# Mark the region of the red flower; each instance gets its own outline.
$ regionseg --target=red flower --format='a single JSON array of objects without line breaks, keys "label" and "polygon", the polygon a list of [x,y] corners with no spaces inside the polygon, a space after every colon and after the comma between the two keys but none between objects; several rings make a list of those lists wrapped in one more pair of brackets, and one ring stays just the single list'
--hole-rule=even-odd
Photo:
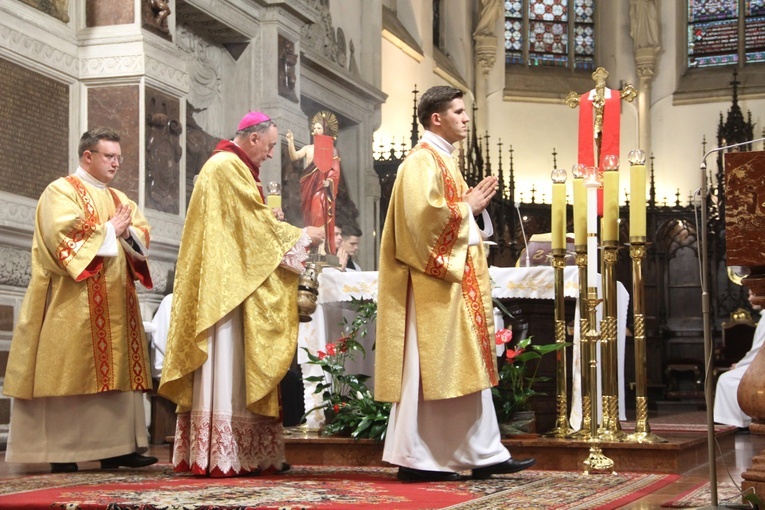
[{"label": "red flower", "polygon": [[506,361],[512,363],[516,357],[523,353],[523,349],[513,350],[515,349],[509,349],[509,347],[506,351]]},{"label": "red flower", "polygon": [[495,334],[495,341],[497,345],[508,344],[512,339],[512,330],[506,329],[505,328],[498,330]]},{"label": "red flower", "polygon": [[336,348],[335,344],[331,343],[326,345],[327,353],[327,354],[331,356],[335,356],[336,354]]},{"label": "red flower", "polygon": [[346,336],[337,340],[336,343],[337,350],[342,353],[346,352],[348,351],[348,347],[347,342],[350,338]]},{"label": "red flower", "polygon": [[322,351],[318,351],[318,357],[321,361],[323,359],[328,355],[326,353]]},{"label": "red flower", "polygon": [[333,407],[333,409],[335,413],[339,412],[340,406],[338,404],[334,404]]}]

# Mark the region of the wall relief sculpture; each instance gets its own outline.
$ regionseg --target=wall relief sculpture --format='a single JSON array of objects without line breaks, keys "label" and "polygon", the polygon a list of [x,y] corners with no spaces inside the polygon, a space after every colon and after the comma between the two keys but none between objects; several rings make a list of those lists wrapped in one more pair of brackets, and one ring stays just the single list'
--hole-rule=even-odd
[{"label": "wall relief sculpture", "polygon": [[168,18],[172,12],[168,2],[164,0],[144,0],[142,11],[143,24],[144,28],[150,28],[169,38],[169,33]]},{"label": "wall relief sculpture", "polygon": [[278,42],[279,65],[278,78],[278,94],[296,103],[300,101],[295,93],[296,75],[296,67],[299,57],[295,53],[293,42],[279,35]]},{"label": "wall relief sculpture", "polygon": [[67,23],[71,20],[68,15],[68,10],[69,0],[22,0],[22,2],[42,12],[62,21],[62,22]]},{"label": "wall relief sculpture", "polygon": [[[310,48],[316,53],[323,56],[336,63],[342,68],[347,69],[348,65],[347,46],[345,35],[341,28],[335,29],[332,22],[332,18],[329,6],[329,0],[314,0],[313,5],[320,15],[319,19],[316,23],[304,27],[301,36],[303,43],[303,47]],[[353,44],[351,39],[350,45]]]},{"label": "wall relief sculpture", "polygon": [[183,129],[178,117],[179,111],[179,101],[156,91],[147,88],[147,130],[146,153],[146,206],[152,209],[173,214],[179,214],[179,188],[180,162],[182,151],[180,144],[180,135]]}]

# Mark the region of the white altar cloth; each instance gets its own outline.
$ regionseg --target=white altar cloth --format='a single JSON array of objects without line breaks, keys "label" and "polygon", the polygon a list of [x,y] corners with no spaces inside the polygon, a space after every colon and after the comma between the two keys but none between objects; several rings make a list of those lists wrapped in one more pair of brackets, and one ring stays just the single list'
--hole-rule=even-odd
[{"label": "white altar cloth", "polygon": [[[302,348],[307,348],[314,354],[344,334],[343,319],[351,322],[356,314],[349,305],[353,298],[377,300],[378,273],[374,271],[352,271],[342,272],[329,268],[319,274],[319,295],[317,299],[317,309],[312,316],[312,321],[300,324],[298,344],[298,361],[305,377],[311,375],[322,375],[321,369],[315,365],[307,364],[308,359]],[[554,299],[554,269],[548,266],[524,267],[493,267],[489,268],[493,297],[500,298]],[[626,413],[624,385],[624,365],[627,315],[630,296],[622,284],[617,284],[617,331],[619,414],[621,420],[626,420]],[[571,426],[578,430],[581,420],[581,383],[579,373],[579,308],[577,303],[574,324],[574,332],[571,416]],[[366,359],[356,359],[352,366],[346,366],[349,373],[363,373],[373,377],[374,357],[373,345],[375,340],[374,325],[370,325],[369,334],[361,341],[366,351]],[[578,267],[568,265],[564,270],[564,296],[574,298],[578,297]],[[304,409],[309,410],[321,403],[321,396],[312,394],[316,384],[304,382]],[[318,411],[307,415],[307,427],[318,428],[324,420]],[[598,323],[602,317],[602,306],[598,306]],[[367,382],[373,388],[373,378]]]}]

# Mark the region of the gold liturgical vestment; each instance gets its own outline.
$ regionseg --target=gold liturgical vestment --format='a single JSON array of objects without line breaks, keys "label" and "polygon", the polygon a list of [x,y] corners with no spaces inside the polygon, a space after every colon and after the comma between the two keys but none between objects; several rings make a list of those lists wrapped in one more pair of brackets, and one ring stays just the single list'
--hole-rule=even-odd
[{"label": "gold liturgical vestment", "polygon": [[108,187],[98,188],[85,183],[73,175],[52,182],[41,195],[37,208],[31,262],[31,279],[21,309],[11,346],[3,390],[5,395],[24,399],[94,394],[111,390],[124,391],[147,390],[151,388],[147,346],[134,281],[138,278],[148,289],[152,286],[147,264],[126,255],[126,244],[120,244],[116,257],[96,256],[107,234],[105,223],[114,213],[117,201],[132,208],[132,236],[139,236],[144,246],[149,246],[149,226],[138,207],[121,192]]},{"label": "gold liturgical vestment", "polygon": [[410,282],[414,296],[423,398],[427,400],[452,398],[480,391],[497,384],[497,375],[493,316],[487,262],[482,243],[468,246],[470,208],[462,199],[468,188],[453,158],[443,156],[422,140],[409,154],[398,171],[381,240],[375,378],[375,399],[396,402],[400,401],[406,321],[415,319],[406,316],[407,294]]},{"label": "gold liturgical vestment", "polygon": [[211,157],[200,172],[189,206],[181,241],[175,279],[171,320],[159,393],[177,403],[181,412],[188,412],[192,405],[194,371],[207,361],[207,331],[238,306],[242,306],[247,410],[256,414],[274,417],[279,415],[277,386],[289,368],[296,350],[298,325],[297,292],[298,274],[279,266],[283,256],[301,239],[301,229],[275,219],[270,208],[264,204],[250,170],[237,155],[230,152],[218,152]]}]

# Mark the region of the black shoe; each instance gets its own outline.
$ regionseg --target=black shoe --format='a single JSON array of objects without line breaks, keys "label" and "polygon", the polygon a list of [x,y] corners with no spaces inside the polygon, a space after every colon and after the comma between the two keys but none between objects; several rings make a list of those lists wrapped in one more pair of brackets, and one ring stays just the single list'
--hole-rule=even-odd
[{"label": "black shoe", "polygon": [[406,482],[424,482],[447,481],[458,481],[462,479],[459,474],[455,472],[429,471],[403,467],[399,467],[397,478],[398,480]]},{"label": "black shoe", "polygon": [[51,473],[70,473],[78,471],[78,467],[77,463],[50,463],[51,467]]},{"label": "black shoe", "polygon": [[148,456],[144,456],[134,452],[130,454],[100,460],[102,470],[103,469],[116,469],[120,467],[139,468],[149,466],[159,461],[156,457]]},{"label": "black shoe", "polygon": [[518,472],[526,469],[534,465],[536,461],[532,458],[521,460],[516,460],[511,458],[504,462],[484,467],[476,468],[472,470],[472,479],[486,479],[495,474],[508,474]]}]

